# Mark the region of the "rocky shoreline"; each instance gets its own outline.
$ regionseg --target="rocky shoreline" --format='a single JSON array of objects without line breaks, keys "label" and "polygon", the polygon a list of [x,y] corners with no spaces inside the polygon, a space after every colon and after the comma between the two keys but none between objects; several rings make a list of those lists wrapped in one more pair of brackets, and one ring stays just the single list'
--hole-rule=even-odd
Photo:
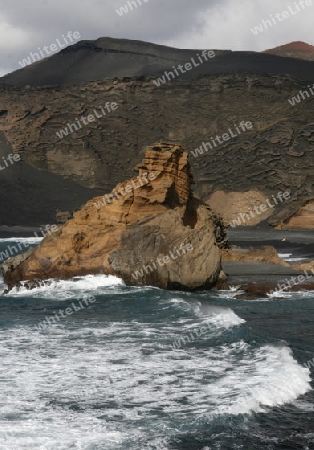
[{"label": "rocky shoreline", "polygon": [[[64,279],[99,273],[118,276],[129,286],[154,286],[164,289],[181,290],[230,289],[234,285],[240,289],[239,297],[252,298],[300,290],[314,290],[314,239],[312,230],[300,230],[286,231],[273,229],[265,223],[256,227],[241,227],[227,231],[226,223],[192,192],[193,179],[187,153],[182,147],[174,144],[159,143],[146,148],[144,159],[136,168],[138,176],[117,185],[111,193],[90,200],[63,225],[47,235],[39,246],[9,259],[1,266],[8,289],[23,286],[31,290],[50,279]],[[11,235],[34,235],[38,228],[26,227],[1,227],[0,232],[5,237]],[[139,179],[145,180],[138,185],[133,182]]]},{"label": "rocky shoreline", "polygon": [[[312,230],[297,230],[279,231],[265,224],[255,227],[241,227],[229,230],[228,237],[230,242],[233,246],[233,255],[223,255],[222,268],[228,276],[228,286],[241,286],[242,293],[237,298],[253,298],[268,297],[274,291],[281,289],[282,297],[288,292],[307,290],[314,290],[314,277],[312,271],[314,267],[314,236]],[[294,277],[296,283],[292,284]],[[279,291],[276,296],[280,297]]]},{"label": "rocky shoreline", "polygon": [[[284,260],[279,264],[271,263],[271,259],[279,255],[291,256],[287,260],[300,260],[308,265],[314,258],[314,238],[312,230],[304,230],[278,231],[266,225],[255,227],[241,227],[229,230],[228,237],[230,244],[242,252],[247,253],[255,249],[255,256],[251,254],[250,261],[222,259],[222,270],[228,277],[221,286],[216,286],[216,289],[232,289],[237,285],[239,293],[234,298],[254,299],[259,298],[268,298],[268,294],[278,288],[278,284],[286,284],[292,277],[305,276],[304,270],[293,270],[291,262],[283,266]],[[24,236],[32,237],[37,228],[13,227],[2,227],[0,231],[7,233],[3,237],[21,236],[22,230]],[[283,296],[286,292],[309,290],[314,290],[314,277],[282,290]],[[39,279],[17,283],[16,288],[34,289],[50,282]],[[264,262],[257,262],[257,256],[261,247],[269,248],[270,252],[264,252]]]}]

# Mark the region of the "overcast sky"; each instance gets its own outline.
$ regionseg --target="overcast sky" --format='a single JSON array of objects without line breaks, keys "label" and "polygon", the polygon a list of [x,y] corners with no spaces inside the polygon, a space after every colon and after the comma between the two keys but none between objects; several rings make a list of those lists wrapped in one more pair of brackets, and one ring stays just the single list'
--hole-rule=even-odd
[{"label": "overcast sky", "polygon": [[95,39],[105,36],[143,40],[183,48],[193,48],[247,50],[259,51],[293,41],[299,40],[314,44],[313,30],[314,4],[285,20],[255,36],[251,30],[263,20],[269,19],[271,14],[281,13],[290,7],[295,9],[294,2],[299,0],[152,0],[134,0],[142,5],[122,16],[117,15],[116,10],[127,3],[127,0],[0,0],[0,76],[21,67],[18,62],[45,45],[49,46],[69,31],[78,31],[83,39]]}]

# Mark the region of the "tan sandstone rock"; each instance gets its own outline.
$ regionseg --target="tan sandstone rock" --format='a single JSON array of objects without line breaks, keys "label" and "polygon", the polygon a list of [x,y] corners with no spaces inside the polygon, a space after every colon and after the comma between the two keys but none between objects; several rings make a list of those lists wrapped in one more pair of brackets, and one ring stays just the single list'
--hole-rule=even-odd
[{"label": "tan sandstone rock", "polygon": [[45,238],[41,245],[37,248],[20,263],[16,264],[13,258],[6,263],[4,278],[9,288],[24,280],[42,280],[50,278],[69,278],[74,276],[100,273],[118,275],[129,285],[151,285],[163,288],[195,289],[213,287],[218,279],[221,271],[219,241],[224,241],[225,231],[223,224],[208,206],[192,195],[191,190],[192,179],[187,154],[179,145],[160,143],[146,149],[144,159],[138,166],[138,176],[118,185],[110,194],[92,199],[55,233]]},{"label": "tan sandstone rock", "polygon": [[206,202],[210,207],[227,221],[232,226],[252,226],[258,224],[272,215],[273,211],[270,207],[265,211],[258,214],[254,211],[254,206],[258,207],[263,204],[266,204],[267,198],[265,195],[260,192],[255,190],[251,190],[243,192],[225,192],[220,190],[213,193]]},{"label": "tan sandstone rock", "polygon": [[276,228],[281,230],[296,228],[302,228],[309,229],[314,227],[314,200],[309,200],[311,201],[306,202],[303,206],[299,208],[297,212],[290,217],[290,218],[286,220],[281,222]]}]

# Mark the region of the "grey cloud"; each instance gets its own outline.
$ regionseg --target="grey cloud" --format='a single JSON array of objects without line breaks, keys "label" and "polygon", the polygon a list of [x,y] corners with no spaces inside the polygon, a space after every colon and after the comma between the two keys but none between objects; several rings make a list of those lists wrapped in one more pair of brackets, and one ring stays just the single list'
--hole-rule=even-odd
[{"label": "grey cloud", "polygon": [[82,39],[96,39],[103,36],[144,40],[159,43],[166,43],[172,39],[179,39],[181,35],[203,27],[207,9],[218,3],[219,0],[200,0],[193,2],[189,0],[150,0],[137,8],[121,17],[117,14],[116,10],[127,3],[127,0],[11,0],[0,0],[0,18],[13,28],[22,31],[27,35],[27,39],[12,41],[8,39],[5,46],[0,46],[1,72],[19,68],[18,62],[40,47],[54,43],[56,39],[69,31],[79,31]]}]

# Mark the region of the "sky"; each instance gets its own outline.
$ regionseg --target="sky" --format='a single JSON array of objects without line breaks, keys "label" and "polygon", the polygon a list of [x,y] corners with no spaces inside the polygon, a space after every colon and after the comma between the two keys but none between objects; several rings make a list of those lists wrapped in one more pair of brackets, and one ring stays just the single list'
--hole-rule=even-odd
[{"label": "sky", "polygon": [[[78,31],[82,40],[92,40],[101,37],[108,37],[135,39],[183,48],[247,50],[260,51],[293,41],[303,41],[314,45],[313,28],[314,8],[314,0],[145,0],[134,0],[139,6],[120,16],[116,10],[127,4],[127,0],[0,0],[0,76],[20,68],[19,62],[41,47],[49,46],[59,40],[70,31]],[[250,30],[272,15],[288,10],[289,5],[295,13],[284,20],[256,35]],[[313,4],[307,6],[298,13],[295,4],[300,1],[306,1]]]}]

